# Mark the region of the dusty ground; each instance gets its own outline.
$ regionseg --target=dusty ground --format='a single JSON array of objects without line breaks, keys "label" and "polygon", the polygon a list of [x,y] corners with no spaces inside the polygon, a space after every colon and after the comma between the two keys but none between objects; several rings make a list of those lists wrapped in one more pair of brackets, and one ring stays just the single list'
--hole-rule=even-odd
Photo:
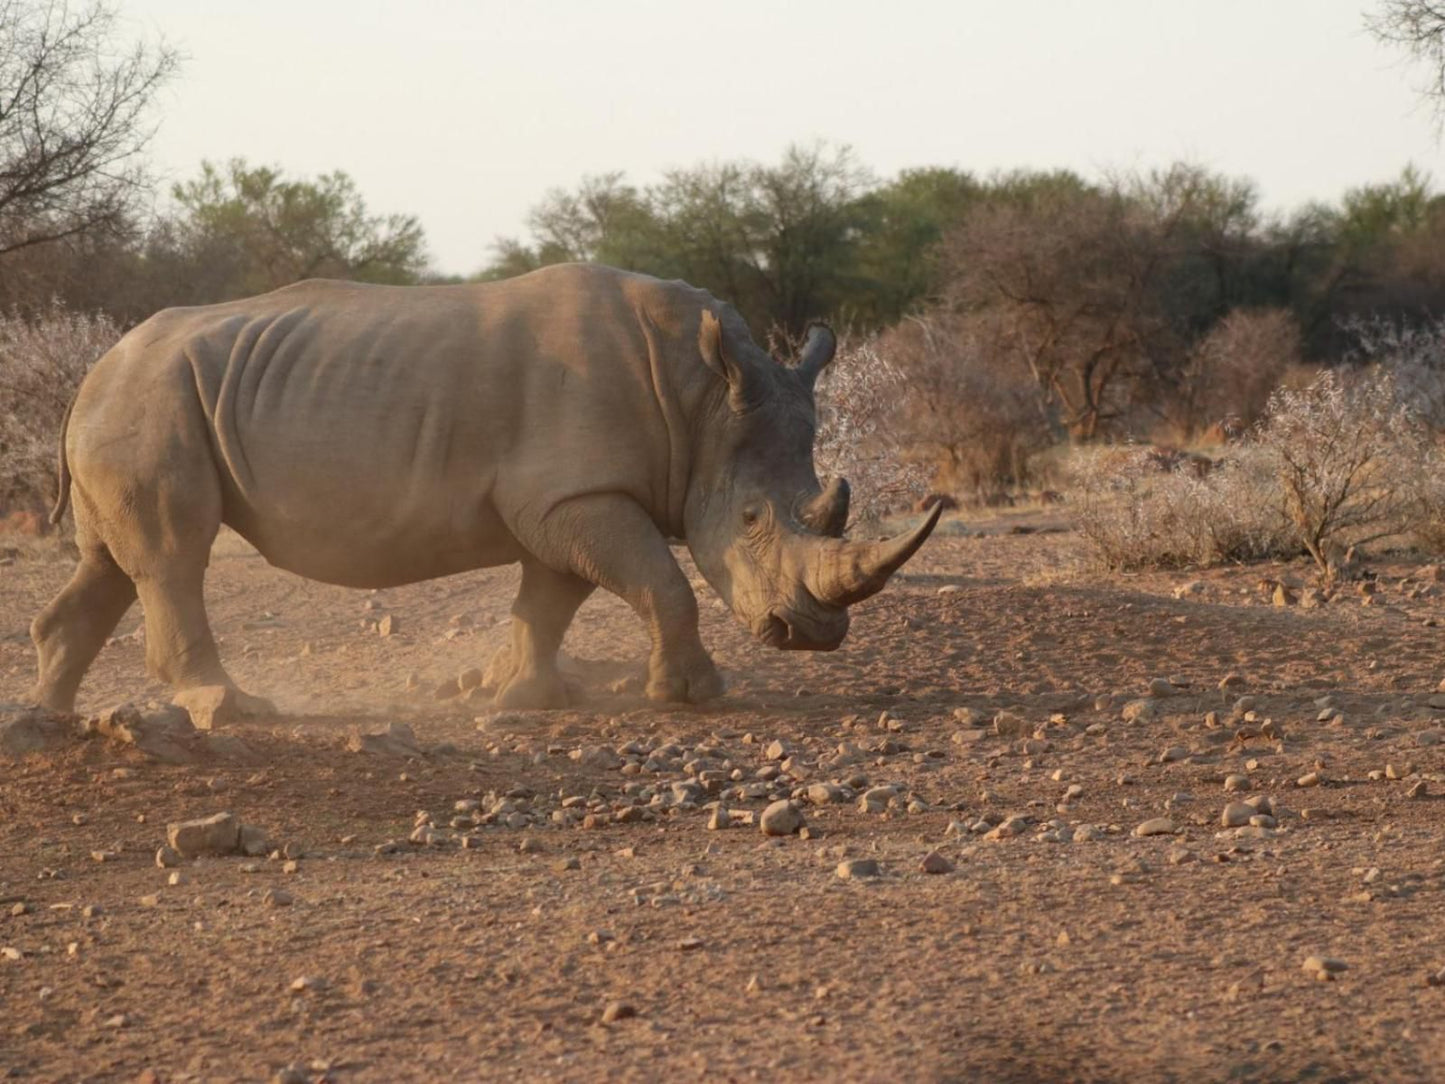
[{"label": "dusty ground", "polygon": [[[1272,607],[1256,584],[1264,576],[1308,583],[1304,565],[1109,579],[1077,571],[1075,536],[1001,533],[936,538],[885,594],[859,608],[846,648],[829,656],[782,655],[757,646],[703,593],[705,633],[734,690],[708,710],[662,711],[610,686],[637,669],[646,644],[631,614],[609,597],[587,603],[567,644],[593,697],[585,710],[494,717],[481,699],[436,701],[431,691],[501,643],[516,573],[502,570],[373,594],[321,587],[271,569],[232,538],[219,544],[209,583],[212,616],[232,671],[249,689],[277,697],[284,716],[235,726],[254,759],[168,767],[99,739],[0,765],[0,958],[0,1073],[26,1080],[846,1079],[851,1080],[1433,1080],[1445,1075],[1445,989],[1426,982],[1445,965],[1444,745],[1428,700],[1441,676],[1445,589],[1409,560],[1375,562],[1379,591],[1368,606],[1354,586],[1320,608]],[[755,826],[710,831],[707,793],[678,808],[671,785],[704,770],[739,813],[818,781],[900,785],[886,812],[804,804],[812,838],[766,839]],[[28,547],[0,571],[0,702],[21,700],[32,677],[27,621],[70,573],[54,548]],[[169,822],[229,810],[302,858],[203,858],[173,887],[152,858]],[[143,676],[141,643],[126,634],[104,652],[83,692],[83,711],[164,695]],[[409,722],[426,753],[408,758],[347,751],[348,733]],[[1224,803],[1251,795],[1273,798],[1279,827],[1236,834],[1219,827]],[[448,828],[459,799],[490,809],[509,792],[527,827]],[[1235,748],[1231,706],[1248,693],[1273,732]],[[1121,710],[1159,676],[1189,686],[1134,723]],[[411,833],[418,810],[430,813],[443,843],[374,850]],[[1349,968],[1327,983],[1301,970],[1311,954],[1339,957]],[[988,724],[1003,710],[1038,728],[1038,736],[996,736]],[[847,858],[876,858],[882,876],[842,880],[834,868]],[[794,757],[778,780],[758,779],[775,739]],[[987,839],[983,830],[1015,813],[1030,820],[1014,838]],[[1135,838],[1136,825],[1167,814],[1178,835]],[[928,875],[919,861],[935,848],[957,869]],[[602,1024],[608,1002],[628,1004],[637,1015]],[[1061,825],[1098,840],[1040,841]],[[622,771],[599,748],[640,751]],[[366,625],[390,613],[399,629],[388,638]],[[266,889],[289,892],[291,906],[267,906]],[[1248,775],[1247,788],[1226,795],[1228,774]],[[1342,718],[1317,722],[1326,694]],[[591,812],[591,828],[553,822]],[[972,708],[983,732],[954,715]]]}]

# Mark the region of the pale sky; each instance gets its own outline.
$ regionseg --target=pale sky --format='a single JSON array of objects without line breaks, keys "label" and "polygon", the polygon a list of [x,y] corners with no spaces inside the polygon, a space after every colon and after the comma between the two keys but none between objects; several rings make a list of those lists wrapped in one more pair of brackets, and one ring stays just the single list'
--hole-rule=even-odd
[{"label": "pale sky", "polygon": [[286,0],[118,0],[130,34],[163,36],[187,56],[182,73],[161,98],[153,158],[169,182],[192,176],[202,160],[240,156],[302,176],[340,168],[353,176],[373,211],[417,214],[437,269],[465,274],[486,264],[496,236],[524,234],[526,212],[551,187],[573,187],[584,175],[623,169],[635,183],[654,181],[667,168],[720,159],[776,160],[790,141],[852,144],[860,161],[884,177],[911,166],[952,165],[980,173],[1017,167],[1071,168],[1085,174],[1148,168],[1182,158],[1256,181],[1270,209],[1337,197],[1349,186],[1392,178],[1411,161],[1445,185],[1445,152],[1417,91],[1423,75],[1363,31],[1363,13],[1378,0],[736,0],[695,4],[672,0]]}]

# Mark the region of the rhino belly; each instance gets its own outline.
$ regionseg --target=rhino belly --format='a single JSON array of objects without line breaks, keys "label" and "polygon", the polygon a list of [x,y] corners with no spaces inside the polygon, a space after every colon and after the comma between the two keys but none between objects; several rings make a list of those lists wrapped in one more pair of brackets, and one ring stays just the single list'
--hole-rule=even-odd
[{"label": "rhino belly", "polygon": [[327,501],[314,514],[264,507],[228,508],[224,521],[246,539],[273,565],[313,580],[349,587],[380,588],[416,582],[517,561],[524,553],[490,504],[447,515],[394,508],[386,515],[353,503],[348,509]]}]

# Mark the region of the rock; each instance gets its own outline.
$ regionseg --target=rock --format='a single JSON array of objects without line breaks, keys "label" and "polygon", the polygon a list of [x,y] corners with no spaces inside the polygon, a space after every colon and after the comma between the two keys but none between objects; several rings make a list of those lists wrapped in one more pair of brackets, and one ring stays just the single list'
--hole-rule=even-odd
[{"label": "rock", "polygon": [[994,732],[1000,736],[1009,738],[1026,737],[1032,735],[1034,728],[1029,722],[1016,714],[1005,710],[997,713],[994,718],[993,723]]},{"label": "rock", "polygon": [[483,671],[476,667],[471,667],[461,671],[456,680],[458,692],[465,693],[482,687],[484,679]]},{"label": "rock", "polygon": [[1178,691],[1167,678],[1157,677],[1150,680],[1147,687],[1147,695],[1152,698],[1160,699],[1175,696]]},{"label": "rock", "polygon": [[1222,827],[1231,828],[1239,827],[1250,823],[1250,819],[1257,814],[1256,808],[1241,802],[1232,802],[1225,806],[1221,816]]},{"label": "rock", "polygon": [[759,820],[760,829],[764,835],[779,837],[796,834],[805,824],[802,813],[790,800],[780,800],[772,803],[764,809]]},{"label": "rock", "polygon": [[1294,605],[1297,601],[1296,597],[1286,584],[1280,583],[1275,584],[1272,596],[1273,605],[1277,607],[1286,607]]},{"label": "rock", "polygon": [[222,855],[235,853],[239,843],[240,825],[230,812],[222,812],[206,818],[168,824],[167,835],[169,846],[185,858],[192,858],[202,855]]},{"label": "rock", "polygon": [[1248,788],[1251,782],[1247,776],[1239,774],[1230,774],[1225,778],[1223,786],[1225,791],[1229,793],[1237,792]]},{"label": "rock", "polygon": [[765,758],[770,761],[780,761],[786,758],[788,754],[787,749],[780,740],[774,740],[767,747],[764,754]]},{"label": "rock", "polygon": [[810,803],[821,806],[840,802],[844,800],[844,793],[842,788],[832,783],[823,782],[809,785],[806,791],[806,795]]},{"label": "rock", "polygon": [[1147,820],[1136,827],[1132,834],[1137,837],[1146,837],[1162,835],[1174,835],[1177,830],[1173,821],[1168,818],[1161,817]]},{"label": "rock", "polygon": [[886,812],[890,803],[896,792],[892,786],[877,786],[867,790],[859,797],[859,811],[867,813],[881,813]]},{"label": "rock", "polygon": [[1317,771],[1313,771],[1300,776],[1296,781],[1297,787],[1312,787],[1320,785],[1322,778],[1321,774]]},{"label": "rock", "polygon": [[243,705],[237,690],[229,686],[211,685],[182,690],[173,697],[172,704],[185,710],[188,714],[193,725],[199,730],[212,730],[218,725],[226,725],[252,713],[252,707],[262,707],[261,703]]},{"label": "rock", "polygon": [[1190,755],[1190,751],[1186,747],[1180,746],[1171,746],[1162,751],[1159,756],[1159,763],[1164,764],[1171,763],[1186,759]]},{"label": "rock", "polygon": [[391,614],[386,614],[379,621],[377,625],[377,631],[381,637],[390,637],[395,633],[400,631],[400,623],[398,618]]},{"label": "rock", "polygon": [[1028,830],[1028,818],[1018,815],[1013,815],[1006,818],[990,830],[985,833],[984,839],[996,841],[1018,837]]},{"label": "rock", "polygon": [[614,771],[621,767],[624,759],[613,749],[605,746],[588,746],[573,750],[568,757],[584,767],[601,771]]},{"label": "rock", "polygon": [[173,868],[183,864],[185,858],[175,849],[168,845],[162,845],[155,854],[155,862],[158,868]]},{"label": "rock", "polygon": [[946,874],[954,871],[955,865],[937,851],[931,851],[921,860],[920,867],[923,872],[929,874]]},{"label": "rock", "polygon": [[1429,696],[1427,703],[1430,708],[1439,710],[1445,708],[1445,692],[1438,692]]},{"label": "rock", "polygon": [[1135,699],[1124,704],[1120,715],[1125,722],[1146,724],[1154,722],[1158,718],[1159,712],[1158,702],[1153,699]]},{"label": "rock", "polygon": [[1317,955],[1313,955],[1305,959],[1301,969],[1313,975],[1318,979],[1324,981],[1330,981],[1348,969],[1348,964],[1341,959],[1333,957]]},{"label": "rock", "polygon": [[1204,590],[1204,585],[1201,581],[1195,580],[1175,587],[1172,593],[1175,600],[1182,600],[1191,597],[1203,594]]},{"label": "rock", "polygon": [[237,846],[241,853],[249,857],[258,857],[267,854],[272,848],[264,830],[254,825],[242,825],[238,833]]},{"label": "rock", "polygon": [[200,737],[191,714],[183,707],[171,706],[162,711],[144,715],[133,705],[127,703],[106,710],[86,723],[87,729],[121,744],[131,746],[146,755],[163,763],[176,764],[192,763],[201,758]]},{"label": "rock", "polygon": [[850,859],[839,863],[835,871],[837,876],[842,879],[848,879],[869,878],[879,876],[880,870],[877,861],[873,859]]},{"label": "rock", "polygon": [[731,813],[723,803],[719,802],[713,808],[707,824],[707,829],[715,831],[731,828],[733,824]]},{"label": "rock", "polygon": [[1412,785],[1407,792],[1407,797],[1411,799],[1418,799],[1426,797],[1428,794],[1427,782],[1423,778]]},{"label": "rock", "polygon": [[363,732],[360,727],[353,728],[347,742],[347,747],[350,752],[399,757],[417,757],[423,755],[411,726],[404,723],[390,723],[379,730]]},{"label": "rock", "polygon": [[76,718],[36,708],[9,714],[0,713],[0,756],[19,757],[56,748],[77,738]]},{"label": "rock", "polygon": [[272,888],[266,890],[262,898],[264,905],[271,907],[283,907],[290,906],[294,901],[294,897],[284,889]]},{"label": "rock", "polygon": [[601,1018],[602,1024],[612,1024],[622,1020],[633,1018],[637,1015],[634,1007],[624,1002],[615,1001],[607,1004],[603,1011]]}]

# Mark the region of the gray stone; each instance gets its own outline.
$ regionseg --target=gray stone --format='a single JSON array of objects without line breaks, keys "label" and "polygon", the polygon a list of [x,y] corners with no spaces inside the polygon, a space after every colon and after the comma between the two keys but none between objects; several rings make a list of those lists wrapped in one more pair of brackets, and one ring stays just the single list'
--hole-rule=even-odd
[{"label": "gray stone", "polygon": [[179,866],[184,862],[183,856],[175,849],[168,845],[162,845],[155,854],[155,863],[160,868],[171,868]]},{"label": "gray stone", "polygon": [[839,863],[835,871],[837,876],[842,879],[848,879],[869,878],[879,876],[880,870],[877,861],[873,859],[850,859]]},{"label": "gray stone", "polygon": [[358,727],[353,729],[348,739],[347,748],[352,752],[401,757],[411,757],[423,755],[411,726],[404,723],[390,723],[379,730],[363,731]]},{"label": "gray stone", "polygon": [[272,848],[264,830],[254,825],[242,825],[238,833],[237,846],[241,853],[249,857],[257,857],[267,854]]},{"label": "gray stone", "polygon": [[844,800],[844,793],[842,788],[833,783],[823,782],[809,785],[805,793],[809,802],[815,805],[825,805],[837,803]]},{"label": "gray stone", "polygon": [[1159,710],[1157,701],[1152,699],[1137,699],[1128,702],[1124,705],[1120,715],[1125,722],[1146,724],[1153,722],[1158,718]]},{"label": "gray stone", "polygon": [[954,871],[955,867],[952,862],[936,851],[931,851],[921,860],[920,867],[923,872],[929,874],[946,874]]},{"label": "gray stone", "polygon": [[802,812],[789,800],[780,800],[774,802],[764,809],[759,820],[760,829],[763,834],[770,836],[786,836],[796,834],[805,824]]},{"label": "gray stone", "polygon": [[1239,827],[1250,823],[1251,818],[1257,814],[1256,808],[1241,802],[1232,802],[1225,806],[1221,816],[1222,827],[1231,828]]},{"label": "gray stone", "polygon": [[202,855],[222,855],[235,853],[239,844],[240,825],[230,812],[222,812],[206,818],[168,824],[167,835],[169,846],[186,858],[192,858]]},{"label": "gray stone", "polygon": [[1161,817],[1147,820],[1136,827],[1133,833],[1136,837],[1146,837],[1162,835],[1174,835],[1177,829],[1173,821],[1168,818]]},{"label": "gray stone", "polygon": [[1322,955],[1313,955],[1306,958],[1302,966],[1303,970],[1307,973],[1313,974],[1317,979],[1325,981],[1333,980],[1336,976],[1348,970],[1348,964],[1341,959]]}]

